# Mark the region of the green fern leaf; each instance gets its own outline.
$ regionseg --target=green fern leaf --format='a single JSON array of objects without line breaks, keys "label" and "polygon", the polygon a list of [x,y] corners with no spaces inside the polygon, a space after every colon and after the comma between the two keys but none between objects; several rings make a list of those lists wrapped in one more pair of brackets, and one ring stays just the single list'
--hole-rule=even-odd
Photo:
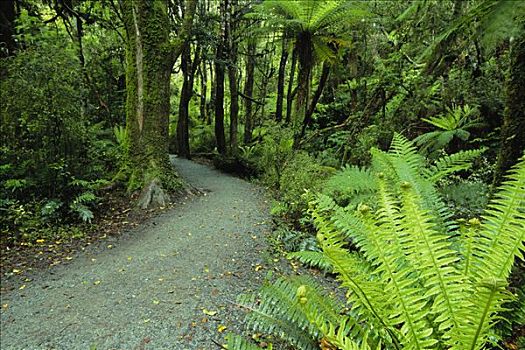
[{"label": "green fern leaf", "polygon": [[474,159],[478,158],[486,149],[482,147],[482,149],[462,151],[456,153],[451,155],[445,156],[437,160],[434,165],[428,168],[425,172],[425,176],[433,183],[435,183],[446,176],[452,173],[459,171],[465,170],[470,168],[472,163]]},{"label": "green fern leaf", "polygon": [[234,334],[230,334],[226,337],[227,343],[227,349],[232,350],[260,350],[263,349],[249,342],[242,337]]},{"label": "green fern leaf", "polygon": [[298,260],[302,263],[308,265],[319,268],[326,271],[330,270],[331,268],[330,262],[326,259],[323,253],[315,251],[301,251],[297,252],[290,253],[286,256],[290,259],[294,259]]}]

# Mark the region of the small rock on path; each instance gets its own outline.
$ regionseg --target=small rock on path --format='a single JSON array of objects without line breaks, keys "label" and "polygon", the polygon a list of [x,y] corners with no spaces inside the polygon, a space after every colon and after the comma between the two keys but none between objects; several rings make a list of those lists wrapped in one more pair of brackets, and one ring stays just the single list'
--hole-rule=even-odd
[{"label": "small rock on path", "polygon": [[260,191],[250,183],[189,161],[175,158],[174,162],[181,175],[192,185],[206,190],[206,195],[195,197],[152,219],[132,231],[128,236],[95,255],[83,254],[68,266],[53,268],[22,289],[10,292],[1,297],[3,306],[1,316],[1,349],[98,349],[219,349],[213,340],[222,344],[225,333],[242,329],[242,312],[232,303],[240,293],[256,289],[266,272],[262,267],[265,253],[264,235],[270,230],[267,205]]}]

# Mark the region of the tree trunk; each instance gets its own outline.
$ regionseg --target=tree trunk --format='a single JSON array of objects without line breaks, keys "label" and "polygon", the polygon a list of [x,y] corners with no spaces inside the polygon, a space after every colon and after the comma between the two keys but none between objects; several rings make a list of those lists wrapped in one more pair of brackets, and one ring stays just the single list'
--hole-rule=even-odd
[{"label": "tree trunk", "polygon": [[315,108],[321,96],[329,76],[330,68],[328,63],[324,62],[322,68],[322,73],[315,93],[309,106],[307,107],[301,131],[300,138],[304,137],[306,131],[306,127],[311,123],[311,118],[315,110]]},{"label": "tree trunk", "polygon": [[288,55],[287,44],[287,40],[285,36],[283,36],[282,41],[281,57],[280,60],[278,74],[277,96],[276,105],[275,119],[278,123],[282,121],[283,109],[284,89],[286,66]]},{"label": "tree trunk", "polygon": [[293,90],[294,83],[294,79],[297,62],[297,50],[294,49],[292,55],[292,61],[289,78],[287,93],[287,99],[286,97],[287,102],[286,117],[285,122],[288,126],[291,122],[292,110],[293,101],[294,97],[294,88]]},{"label": "tree trunk", "polygon": [[165,206],[169,198],[166,191],[180,187],[181,183],[170,164],[168,149],[168,127],[170,107],[170,78],[174,60],[169,38],[169,20],[166,1],[133,0],[121,2],[127,36],[126,59],[127,66],[126,75],[127,100],[126,105],[126,124],[129,141],[129,157],[131,164],[131,175],[128,186],[130,190],[142,189],[137,204],[144,209],[153,206]]},{"label": "tree trunk", "polygon": [[521,35],[511,44],[510,61],[510,68],[508,74],[506,90],[506,107],[504,113],[504,120],[501,133],[501,146],[495,171],[493,183],[494,187],[498,186],[502,181],[504,175],[518,160],[524,154],[525,146],[525,89],[523,89],[525,82],[525,36]]},{"label": "tree trunk", "polygon": [[254,40],[250,40],[248,44],[247,60],[246,67],[246,77],[244,89],[244,95],[248,98],[245,98],[245,117],[244,140],[244,144],[249,144],[252,140],[253,125],[252,102],[253,97],[254,77],[255,61],[256,47],[256,43]]},{"label": "tree trunk", "polygon": [[239,112],[238,95],[238,77],[237,70],[235,66],[230,66],[228,70],[229,83],[230,91],[230,148],[232,153],[236,153],[238,145],[238,116]]},{"label": "tree trunk", "polygon": [[217,151],[222,155],[226,155],[226,146],[224,124],[224,87],[225,65],[225,58],[224,45],[228,43],[225,39],[226,35],[226,12],[228,8],[228,0],[221,1],[221,9],[222,21],[221,36],[222,40],[218,43],[217,47],[215,65],[215,81],[216,85],[215,98],[215,132]]},{"label": "tree trunk", "polygon": [[229,20],[227,24],[227,36],[229,51],[229,58],[228,73],[230,93],[230,151],[233,155],[237,152],[238,144],[238,116],[239,112],[238,91],[238,82],[237,59],[237,44],[234,37],[236,23],[232,16],[235,10],[236,0],[232,0],[228,11],[229,15]]},{"label": "tree trunk", "polygon": [[214,66],[212,62],[210,62],[210,78],[211,84],[210,99],[207,105],[207,124],[210,125],[212,124],[213,120],[214,111],[216,98],[215,99],[216,93],[216,80],[214,76]]},{"label": "tree trunk", "polygon": [[181,91],[178,113],[177,132],[177,152],[180,157],[190,159],[189,134],[189,105],[191,98],[193,87],[193,75],[190,71],[190,51],[191,49],[189,43],[181,54],[181,70],[183,74],[183,85]]},{"label": "tree trunk", "polygon": [[200,78],[200,119],[204,122],[208,121],[207,120],[207,105],[206,107],[207,99],[207,76],[206,61],[203,61],[202,66],[201,64],[199,68]]}]

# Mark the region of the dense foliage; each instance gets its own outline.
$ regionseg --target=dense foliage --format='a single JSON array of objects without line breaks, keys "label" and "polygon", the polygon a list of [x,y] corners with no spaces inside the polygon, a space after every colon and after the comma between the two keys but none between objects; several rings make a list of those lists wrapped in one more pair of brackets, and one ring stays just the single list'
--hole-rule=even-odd
[{"label": "dense foliage", "polygon": [[[518,304],[523,301],[523,159],[525,140],[525,1],[501,0],[352,1],[348,0],[100,0],[0,0],[0,240],[2,248],[29,244],[43,238],[79,237],[94,228],[109,198],[119,195],[130,199],[138,210],[166,206],[183,184],[169,163],[169,152],[185,158],[210,158],[217,167],[256,180],[273,194],[272,214],[277,227],[271,241],[276,251],[303,251],[293,256],[336,274],[350,295],[337,299],[317,291],[308,278],[278,280],[262,288],[262,301],[252,323],[256,329],[286,337],[298,348],[438,348],[477,349],[483,346],[520,346]],[[252,348],[244,339],[231,335],[229,348]],[[375,300],[377,291],[390,290],[388,300]],[[476,305],[488,311],[483,315],[473,311]],[[519,296],[511,304],[509,291]],[[501,316],[509,322],[496,324]]]}]

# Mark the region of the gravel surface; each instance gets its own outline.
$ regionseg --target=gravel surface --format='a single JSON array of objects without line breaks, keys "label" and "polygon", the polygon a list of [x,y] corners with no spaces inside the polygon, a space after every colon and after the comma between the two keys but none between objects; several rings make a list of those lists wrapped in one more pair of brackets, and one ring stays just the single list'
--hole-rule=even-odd
[{"label": "gravel surface", "polygon": [[70,265],[56,267],[42,274],[23,288],[2,295],[1,334],[1,349],[220,349],[214,342],[224,343],[224,335],[230,331],[238,332],[242,325],[243,313],[232,303],[240,293],[257,288],[266,273],[265,237],[270,228],[267,204],[262,194],[254,185],[187,160],[174,159],[175,165],[183,177],[195,187],[205,190],[205,195],[194,197],[131,231],[120,240],[104,242],[106,248],[101,251],[81,254]]}]

